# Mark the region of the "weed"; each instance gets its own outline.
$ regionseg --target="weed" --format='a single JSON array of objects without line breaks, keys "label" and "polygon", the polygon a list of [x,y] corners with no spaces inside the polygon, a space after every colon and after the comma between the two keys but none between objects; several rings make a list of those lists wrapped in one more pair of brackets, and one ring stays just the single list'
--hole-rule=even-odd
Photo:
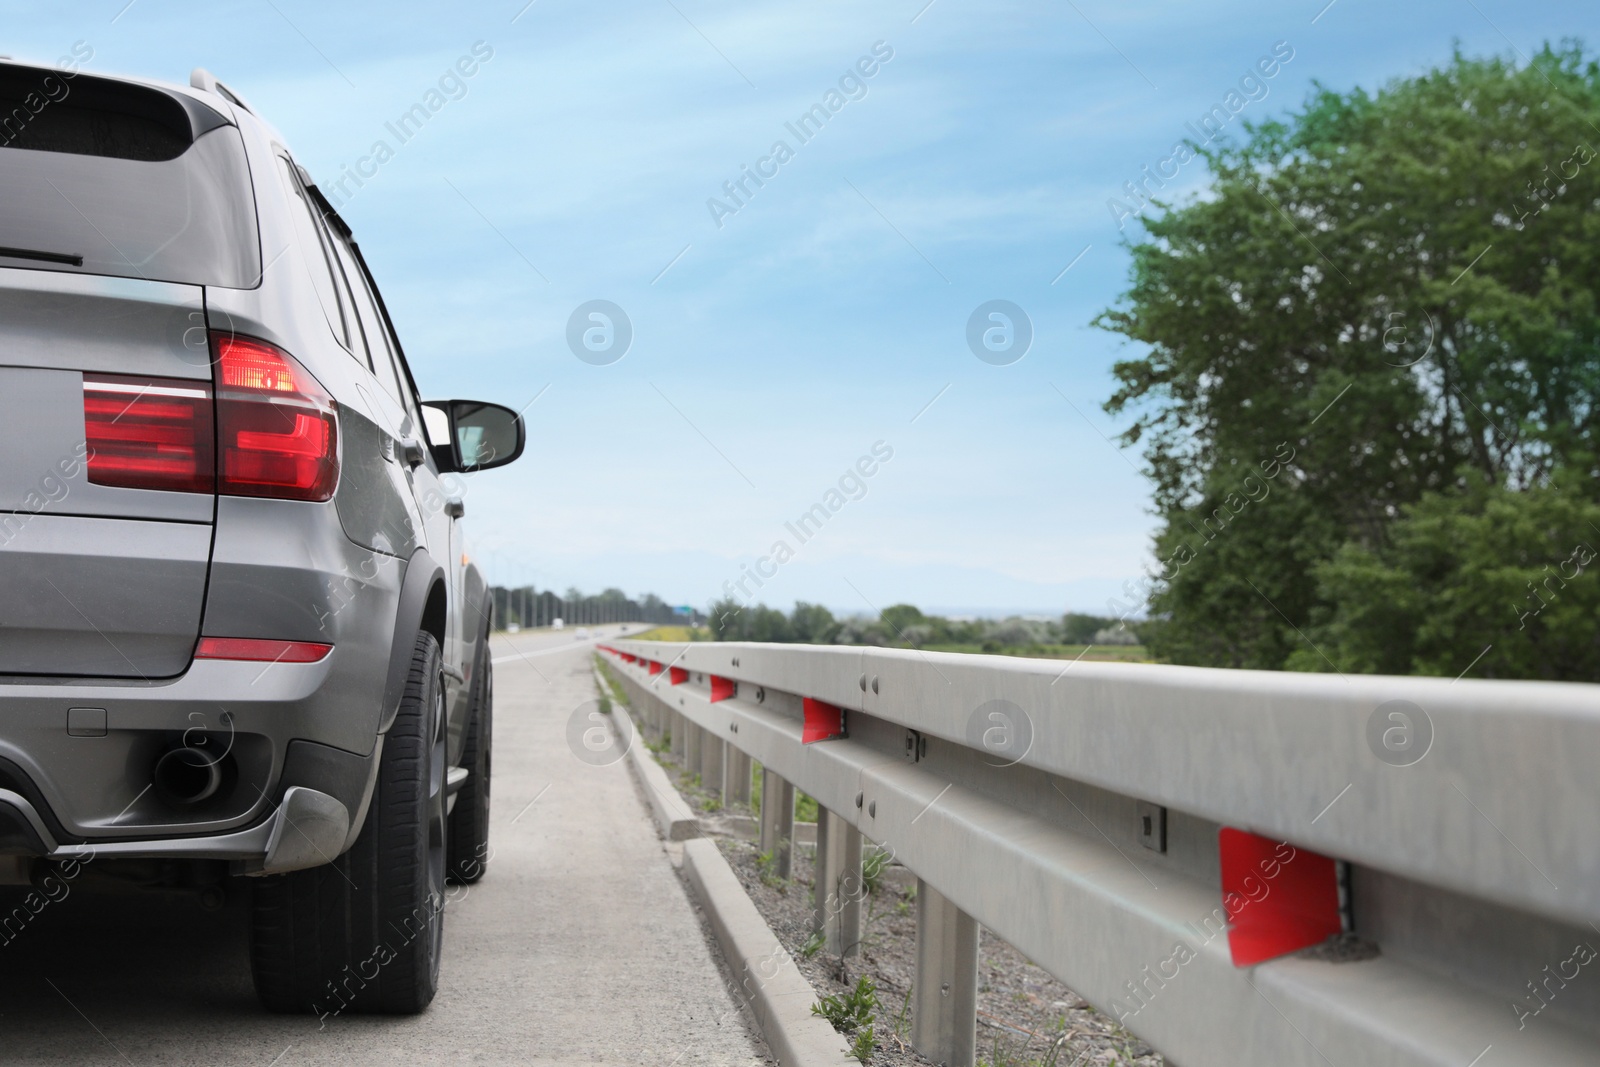
[{"label": "weed", "polygon": [[709,813],[718,811],[723,808],[723,804],[721,800],[713,795],[704,799],[701,803],[701,809]]},{"label": "weed", "polygon": [[[749,806],[752,814],[759,818],[762,812],[764,776],[764,766],[758,761],[751,760],[751,782]],[[793,817],[795,822],[815,822],[817,818],[817,801],[796,790],[793,794],[795,800]]]},{"label": "weed", "polygon": [[599,710],[602,715],[610,715],[613,711],[613,707],[611,699],[607,696],[601,696],[599,702]]},{"label": "weed", "polygon": [[812,934],[802,945],[800,949],[802,957],[809,959],[816,955],[825,944],[825,935],[818,932]]},{"label": "weed", "polygon": [[850,1051],[862,1064],[866,1064],[875,1048],[874,1033],[874,1026],[868,1025],[857,1030],[855,1038],[851,1044]]},{"label": "weed", "polygon": [[839,1033],[853,1033],[864,1028],[870,1029],[875,1020],[875,1011],[878,1006],[875,983],[863,975],[858,980],[854,988],[847,992],[824,997],[812,1006],[813,1015],[824,1016]]},{"label": "weed", "polygon": [[888,850],[876,845],[862,859],[862,880],[866,893],[877,894],[882,888],[885,873],[893,854]]},{"label": "weed", "polygon": [[[1066,1030],[1064,1020],[1057,1028],[1057,1034],[1041,1058],[1024,1058],[1027,1047],[1027,1041],[1019,1042],[1014,1046],[1003,1044],[1000,1037],[996,1036],[988,1056],[978,1058],[978,1067],[1064,1067],[1080,1067],[1093,1053],[1093,1046],[1086,1048],[1066,1064],[1060,1059],[1072,1034]],[[1117,1052],[1112,1051],[1113,1063],[1117,1063]]]},{"label": "weed", "polygon": [[[612,692],[620,697],[623,692],[623,688],[607,662],[597,655],[593,658],[597,668],[607,684],[607,687],[601,687],[602,699],[606,696],[605,690],[608,686]],[[626,700],[622,698],[621,702],[625,704]]]},{"label": "weed", "polygon": [[893,1033],[897,1040],[901,1037],[903,1031],[903,1027],[906,1022],[912,990],[910,986],[908,986],[901,1011],[897,1017],[894,1028]]},{"label": "weed", "polygon": [[784,885],[785,880],[778,875],[775,854],[769,851],[757,855],[755,861],[759,877],[764,884],[776,888]]}]

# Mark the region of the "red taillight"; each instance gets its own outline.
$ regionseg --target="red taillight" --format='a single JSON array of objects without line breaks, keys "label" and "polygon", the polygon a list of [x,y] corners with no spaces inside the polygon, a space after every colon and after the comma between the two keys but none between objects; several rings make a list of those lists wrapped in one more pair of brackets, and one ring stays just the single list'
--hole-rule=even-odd
[{"label": "red taillight", "polygon": [[204,637],[200,639],[194,658],[281,663],[309,663],[321,661],[331,650],[332,646],[320,643],[262,639]]},{"label": "red taillight", "polygon": [[212,401],[210,383],[173,379],[160,379],[86,374],[83,380],[88,480],[97,485],[201,493],[213,492],[215,470]]},{"label": "red taillight", "polygon": [[337,419],[335,402],[299,363],[277,347],[261,341],[213,330],[211,337],[217,366],[216,412],[219,450],[218,489],[222,494],[322,501],[332,497],[338,476]]}]

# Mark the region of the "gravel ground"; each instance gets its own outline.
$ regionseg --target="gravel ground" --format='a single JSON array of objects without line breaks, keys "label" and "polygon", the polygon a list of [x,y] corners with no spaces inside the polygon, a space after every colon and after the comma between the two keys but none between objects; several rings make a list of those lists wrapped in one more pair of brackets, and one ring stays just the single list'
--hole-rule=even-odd
[{"label": "gravel ground", "polygon": [[[795,845],[792,878],[779,881],[759,861],[757,844],[736,835],[732,824],[749,811],[724,810],[716,798],[697,787],[668,752],[657,753],[682,793],[703,820],[758,909],[820,995],[844,993],[864,974],[877,985],[876,1048],[867,1062],[872,1067],[935,1067],[910,1049],[911,1017],[907,1003],[915,959],[915,879],[903,868],[891,865],[878,889],[868,895],[864,915],[864,945],[860,957],[842,959],[817,952],[809,956],[804,952],[811,935],[812,846]],[[1163,1058],[985,928],[981,930],[979,951],[978,1062],[989,1067],[1085,1067],[1116,1064],[1134,1067],[1162,1067]]]}]

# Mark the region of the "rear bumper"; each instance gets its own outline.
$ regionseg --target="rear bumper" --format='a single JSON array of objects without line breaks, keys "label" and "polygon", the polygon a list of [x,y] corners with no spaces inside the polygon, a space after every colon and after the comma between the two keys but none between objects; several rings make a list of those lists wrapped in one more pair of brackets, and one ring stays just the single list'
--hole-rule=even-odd
[{"label": "rear bumper", "polygon": [[[371,730],[371,717],[350,715],[350,690],[377,691],[383,682],[377,670],[351,670],[337,644],[325,660],[303,665],[197,659],[183,677],[166,683],[0,684],[0,789],[24,799],[53,846],[92,846],[100,855],[115,844],[117,853],[239,859],[264,855],[264,845],[249,835],[267,835],[289,791],[297,786],[328,796],[344,807],[350,826],[359,827],[376,773],[381,742]],[[162,754],[187,744],[213,756],[223,769],[223,787],[202,803],[184,806],[163,798],[154,786],[153,767]],[[23,852],[18,846],[0,844],[0,851]]]},{"label": "rear bumper", "polygon": [[346,847],[352,836],[352,813],[343,802],[317,790],[298,786],[290,787],[267,820],[247,829],[219,835],[153,840],[86,843],[58,843],[43,818],[28,799],[13,791],[0,790],[0,825],[13,829],[7,837],[31,836],[31,842],[20,850],[60,862],[89,862],[97,859],[144,858],[237,861],[245,874],[275,874],[312,867],[333,861]]},{"label": "rear bumper", "polygon": [[[349,840],[362,823],[376,770],[400,594],[408,568],[406,562],[350,541],[333,504],[220,497],[201,633],[208,636],[319,642],[333,649],[316,663],[270,663],[196,658],[176,677],[162,679],[0,676],[0,786],[27,801],[54,849],[91,845],[100,855],[164,856],[263,861],[281,805],[296,786],[322,794],[344,808]],[[197,747],[219,771],[221,782],[186,805],[157,786],[156,764],[167,752]],[[12,819],[0,819],[0,855],[44,855]],[[10,624],[10,609],[0,604],[0,623]]]}]

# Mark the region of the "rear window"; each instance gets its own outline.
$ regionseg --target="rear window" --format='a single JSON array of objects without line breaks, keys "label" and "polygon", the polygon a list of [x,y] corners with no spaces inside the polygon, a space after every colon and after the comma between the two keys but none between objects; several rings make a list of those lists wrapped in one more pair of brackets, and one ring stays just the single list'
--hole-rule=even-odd
[{"label": "rear window", "polygon": [[0,261],[0,266],[67,271],[249,289],[260,281],[261,261],[252,187],[239,131],[211,109],[146,87],[41,69],[0,66]]}]

